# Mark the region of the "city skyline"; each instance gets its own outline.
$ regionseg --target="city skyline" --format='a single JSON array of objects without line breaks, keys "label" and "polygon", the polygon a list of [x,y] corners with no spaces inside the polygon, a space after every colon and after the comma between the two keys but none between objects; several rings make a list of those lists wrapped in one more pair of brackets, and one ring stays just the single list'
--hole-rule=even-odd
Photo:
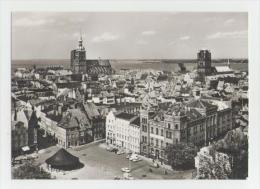
[{"label": "city skyline", "polygon": [[[80,33],[82,33],[83,39],[83,43],[87,52],[87,59],[105,58],[114,59],[196,59],[196,52],[200,49],[205,48],[212,50],[212,58],[247,58],[248,54],[247,50],[248,46],[247,27],[247,13],[238,12],[236,13],[195,13],[173,12],[116,12],[107,13],[103,12],[81,13],[22,13],[16,12],[12,14],[12,59],[69,59],[69,53],[72,48],[77,46]],[[184,51],[182,49],[190,49]]]}]

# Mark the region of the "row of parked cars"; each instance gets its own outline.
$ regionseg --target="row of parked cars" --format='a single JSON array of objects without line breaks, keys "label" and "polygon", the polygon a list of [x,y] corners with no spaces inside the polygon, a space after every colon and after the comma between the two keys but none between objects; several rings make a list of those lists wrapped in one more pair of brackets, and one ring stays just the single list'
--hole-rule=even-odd
[{"label": "row of parked cars", "polygon": [[116,154],[120,155],[125,153],[124,150],[115,148],[116,147],[108,146],[106,149],[107,151],[116,153]]},{"label": "row of parked cars", "polygon": [[[112,152],[116,153],[118,155],[125,154],[125,153],[124,149],[119,149],[112,146],[107,146],[106,150]],[[141,158],[137,155],[139,154],[134,154],[134,153],[132,154],[127,154],[126,158],[129,159],[129,160],[134,162],[141,161]]]}]

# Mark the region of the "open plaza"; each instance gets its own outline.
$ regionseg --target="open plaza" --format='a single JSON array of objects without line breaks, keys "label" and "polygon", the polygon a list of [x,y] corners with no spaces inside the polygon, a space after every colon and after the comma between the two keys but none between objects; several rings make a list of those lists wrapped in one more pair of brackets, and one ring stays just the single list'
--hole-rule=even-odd
[{"label": "open plaza", "polygon": [[[134,179],[191,179],[193,170],[183,171],[174,171],[166,167],[158,167],[160,168],[153,167],[153,163],[151,159],[141,157],[142,161],[134,162],[130,161],[126,158],[126,154],[119,155],[113,152],[106,151],[106,144],[102,141],[81,146],[77,148],[71,149],[67,149],[67,151],[79,158],[80,162],[84,164],[82,168],[70,171],[57,171],[53,170],[51,171],[46,169],[47,167],[45,161],[47,159],[57,152],[59,148],[55,146],[52,146],[46,149],[39,151],[34,161],[34,164],[39,165],[43,168],[50,172],[53,178],[60,179],[108,179],[123,178],[123,173],[120,168],[126,167],[130,167],[131,171],[130,173]],[[18,167],[13,167],[14,170]]]}]

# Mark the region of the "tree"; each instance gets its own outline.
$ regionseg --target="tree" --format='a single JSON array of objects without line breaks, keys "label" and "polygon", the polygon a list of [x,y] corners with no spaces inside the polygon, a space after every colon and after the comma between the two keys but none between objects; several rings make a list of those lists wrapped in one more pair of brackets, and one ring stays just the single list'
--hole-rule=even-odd
[{"label": "tree", "polygon": [[15,169],[14,170],[12,174],[13,178],[16,179],[51,179],[51,174],[45,171],[41,168],[40,167],[35,165],[31,163],[27,163]]},{"label": "tree", "polygon": [[194,158],[196,155],[197,150],[195,146],[191,144],[179,143],[178,144],[170,145],[166,148],[166,154],[168,161],[168,162],[172,167],[173,169],[180,170],[185,170],[194,168]]},{"label": "tree", "polygon": [[240,128],[237,128],[237,129],[229,131],[222,140],[219,141],[215,144],[214,144],[217,151],[225,153],[230,157],[231,162],[232,174],[232,178],[235,179],[244,179],[248,177],[248,139],[246,135],[244,134]]},{"label": "tree", "polygon": [[202,148],[195,158],[195,164],[197,171],[196,179],[226,179],[230,178],[231,174],[231,167],[230,163],[229,158],[226,154],[215,151],[217,150],[212,146],[208,146],[210,147],[206,147]]}]

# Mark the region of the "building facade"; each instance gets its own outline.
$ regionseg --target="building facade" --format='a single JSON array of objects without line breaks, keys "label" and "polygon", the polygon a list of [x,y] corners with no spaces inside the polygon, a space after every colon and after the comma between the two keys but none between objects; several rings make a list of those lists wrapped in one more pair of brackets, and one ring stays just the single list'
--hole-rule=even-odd
[{"label": "building facade", "polygon": [[106,118],[106,142],[108,145],[112,145],[118,148],[126,150],[128,152],[136,153],[140,154],[140,117],[136,116],[137,115],[129,114],[124,112],[118,113],[117,114],[112,111],[110,111]]},{"label": "building facade", "polygon": [[177,103],[169,105],[165,110],[154,111],[140,110],[140,125],[141,129],[140,142],[140,146],[141,154],[148,157],[161,160],[167,163],[167,158],[165,154],[165,150],[168,145],[172,145],[180,142],[185,143],[192,143],[199,147],[209,144],[212,140],[217,139],[228,131],[232,129],[232,112],[230,107],[219,101],[214,102],[198,99],[199,100],[194,100],[187,103]]}]

